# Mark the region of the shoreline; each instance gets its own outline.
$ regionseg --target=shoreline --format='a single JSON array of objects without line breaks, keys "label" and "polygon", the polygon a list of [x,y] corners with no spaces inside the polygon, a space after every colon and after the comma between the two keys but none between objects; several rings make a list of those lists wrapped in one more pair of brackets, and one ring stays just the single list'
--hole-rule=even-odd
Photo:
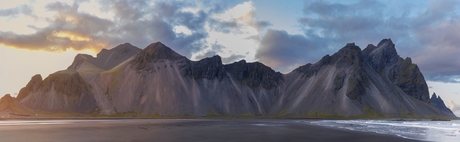
[{"label": "shoreline", "polygon": [[106,121],[99,119],[92,120],[102,120],[97,122],[91,122],[83,120],[64,124],[51,124],[3,125],[0,128],[0,136],[6,141],[153,141],[151,140],[160,141],[327,141],[380,141],[413,142],[418,140],[407,139],[393,135],[380,134],[371,132],[363,132],[322,126],[311,124],[312,121],[316,121],[319,119],[251,119],[238,119],[137,119],[143,121],[138,121],[135,119],[112,119],[117,121]]}]

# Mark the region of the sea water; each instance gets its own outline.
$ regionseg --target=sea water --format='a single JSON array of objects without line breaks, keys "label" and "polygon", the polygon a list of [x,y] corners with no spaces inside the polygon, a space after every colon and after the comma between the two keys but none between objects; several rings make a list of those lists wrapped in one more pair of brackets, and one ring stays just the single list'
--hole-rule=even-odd
[{"label": "sea water", "polygon": [[322,120],[320,121],[315,121],[310,123],[314,124],[324,126],[354,130],[356,131],[371,132],[394,135],[410,139],[426,141],[447,142],[460,142],[460,120],[444,121],[405,121],[383,120]]}]

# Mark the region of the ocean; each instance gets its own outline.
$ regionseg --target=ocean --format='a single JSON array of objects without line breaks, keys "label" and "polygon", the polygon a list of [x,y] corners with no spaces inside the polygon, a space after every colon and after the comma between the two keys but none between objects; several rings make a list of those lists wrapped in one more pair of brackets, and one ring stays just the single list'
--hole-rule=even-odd
[{"label": "ocean", "polygon": [[444,121],[405,121],[383,120],[321,120],[319,121],[315,121],[310,123],[317,125],[337,128],[353,130],[355,131],[372,132],[383,134],[397,135],[404,138],[418,140],[426,141],[447,142],[460,142],[460,120]]}]

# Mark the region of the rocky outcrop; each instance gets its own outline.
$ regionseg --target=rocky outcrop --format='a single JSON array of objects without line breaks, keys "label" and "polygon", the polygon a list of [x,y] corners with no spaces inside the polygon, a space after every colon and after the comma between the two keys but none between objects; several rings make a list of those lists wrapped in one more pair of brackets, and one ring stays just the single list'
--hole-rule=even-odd
[{"label": "rocky outcrop", "polygon": [[368,61],[376,72],[382,74],[385,68],[391,65],[397,63],[400,58],[396,51],[394,43],[389,39],[382,39],[376,47],[374,46],[369,46],[368,45],[369,49],[365,49],[366,53],[369,53],[366,55]]},{"label": "rocky outcrop", "polygon": [[454,113],[448,108],[446,106],[444,102],[441,98],[441,97],[436,95],[436,93],[433,93],[433,94],[430,100],[431,105],[435,106],[434,107],[438,109],[446,115],[447,115],[451,116],[456,117]]},{"label": "rocky outcrop", "polygon": [[222,63],[221,58],[221,57],[217,55],[209,58],[205,58],[199,61],[194,62],[188,61],[188,64],[184,67],[182,67],[185,73],[185,75],[193,77],[195,79],[200,79],[205,78],[211,80],[216,78],[220,80],[222,80],[226,74],[224,67]]},{"label": "rocky outcrop", "polygon": [[[263,115],[329,116],[333,115],[354,116],[358,115],[385,116],[432,116],[447,115],[427,101],[427,88],[423,76],[416,65],[409,58],[403,59],[397,54],[395,46],[390,39],[384,39],[376,46],[370,44],[363,51],[353,43],[349,43],[333,55],[325,55],[318,63],[304,65],[287,74],[282,74],[259,62],[248,63],[244,60],[224,65],[220,56],[215,56],[196,61],[192,61],[174,51],[160,42],[152,43],[141,51],[136,53],[134,48],[127,48],[129,52],[124,52],[129,45],[117,47],[111,50],[104,50],[95,58],[84,55],[78,55],[72,65],[66,70],[54,73],[42,81],[37,77],[26,86],[21,96],[21,102],[34,109],[50,111],[90,112],[96,111],[105,114],[129,112],[136,112],[144,114],[175,115]],[[113,55],[121,55],[117,61],[111,63]],[[110,63],[102,65],[102,61]]]},{"label": "rocky outcrop", "polygon": [[382,78],[388,78],[406,93],[406,94],[424,102],[429,102],[429,97],[428,88],[423,76],[416,64],[413,64],[410,58],[403,59],[397,54],[394,43],[389,39],[384,39],[376,46],[370,45],[362,51],[366,54],[363,55],[368,59],[366,59],[376,72],[380,74]]},{"label": "rocky outcrop", "polygon": [[26,97],[35,90],[36,90],[41,86],[42,82],[42,78],[40,74],[36,74],[38,75],[34,75],[26,86],[27,87],[23,87],[19,92],[17,98],[19,100],[21,100]]},{"label": "rocky outcrop", "polygon": [[428,87],[424,78],[417,65],[413,64],[410,57],[409,59],[409,57],[404,60],[399,60],[397,64],[390,68],[388,72],[388,78],[398,86],[407,94],[417,99],[425,102],[429,102]]},{"label": "rocky outcrop", "polygon": [[73,63],[67,68],[68,70],[79,71],[83,70],[84,71],[88,71],[107,70],[111,69],[130,58],[134,55],[141,51],[142,50],[128,43],[124,43],[117,46],[109,50],[105,49],[103,49],[98,53],[96,58],[92,57],[92,56],[84,54],[80,54],[76,56]]},{"label": "rocky outcrop", "polygon": [[32,90],[30,90],[30,93],[25,95],[20,101],[27,106],[36,110],[56,111],[61,112],[69,111],[72,112],[92,112],[96,110],[97,106],[96,102],[91,92],[91,86],[80,76],[78,72],[71,71],[67,70],[68,71],[60,71],[52,74],[42,81],[40,85]]},{"label": "rocky outcrop", "polygon": [[264,64],[258,62],[250,63],[246,63],[245,59],[241,61],[226,65],[225,66],[225,70],[230,74],[236,79],[246,85],[252,88],[258,87],[262,87],[266,89],[270,89],[275,88],[280,84],[282,83],[283,79],[282,74],[278,72],[276,72],[269,67],[264,65]]},{"label": "rocky outcrop", "polygon": [[154,72],[155,70],[156,69],[151,66],[151,63],[156,62],[156,61],[163,62],[167,60],[172,61],[183,59],[181,60],[187,60],[185,57],[179,54],[171,49],[160,42],[156,42],[151,44],[141,51],[141,52],[134,56],[130,63],[135,70],[142,70],[150,72]]},{"label": "rocky outcrop", "polygon": [[25,115],[29,115],[33,112],[30,109],[21,103],[15,98],[11,97],[11,95],[9,94],[5,94],[0,100],[0,114],[4,113],[20,115],[25,116]]}]

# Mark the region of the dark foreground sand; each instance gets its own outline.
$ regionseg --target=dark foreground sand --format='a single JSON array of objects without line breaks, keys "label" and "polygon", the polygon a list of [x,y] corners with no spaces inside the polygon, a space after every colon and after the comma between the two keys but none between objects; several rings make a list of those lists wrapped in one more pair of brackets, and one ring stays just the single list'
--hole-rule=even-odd
[{"label": "dark foreground sand", "polygon": [[289,141],[348,141],[357,142],[361,141],[378,142],[394,142],[415,141],[394,136],[337,129],[311,125],[308,120],[276,119],[123,119],[119,120],[44,120],[17,122],[13,121],[1,121],[0,126],[0,141],[5,142],[64,142],[68,141],[77,142],[102,141],[138,142],[149,141],[157,141],[161,142],[166,141],[225,141],[278,141],[282,142]]}]

